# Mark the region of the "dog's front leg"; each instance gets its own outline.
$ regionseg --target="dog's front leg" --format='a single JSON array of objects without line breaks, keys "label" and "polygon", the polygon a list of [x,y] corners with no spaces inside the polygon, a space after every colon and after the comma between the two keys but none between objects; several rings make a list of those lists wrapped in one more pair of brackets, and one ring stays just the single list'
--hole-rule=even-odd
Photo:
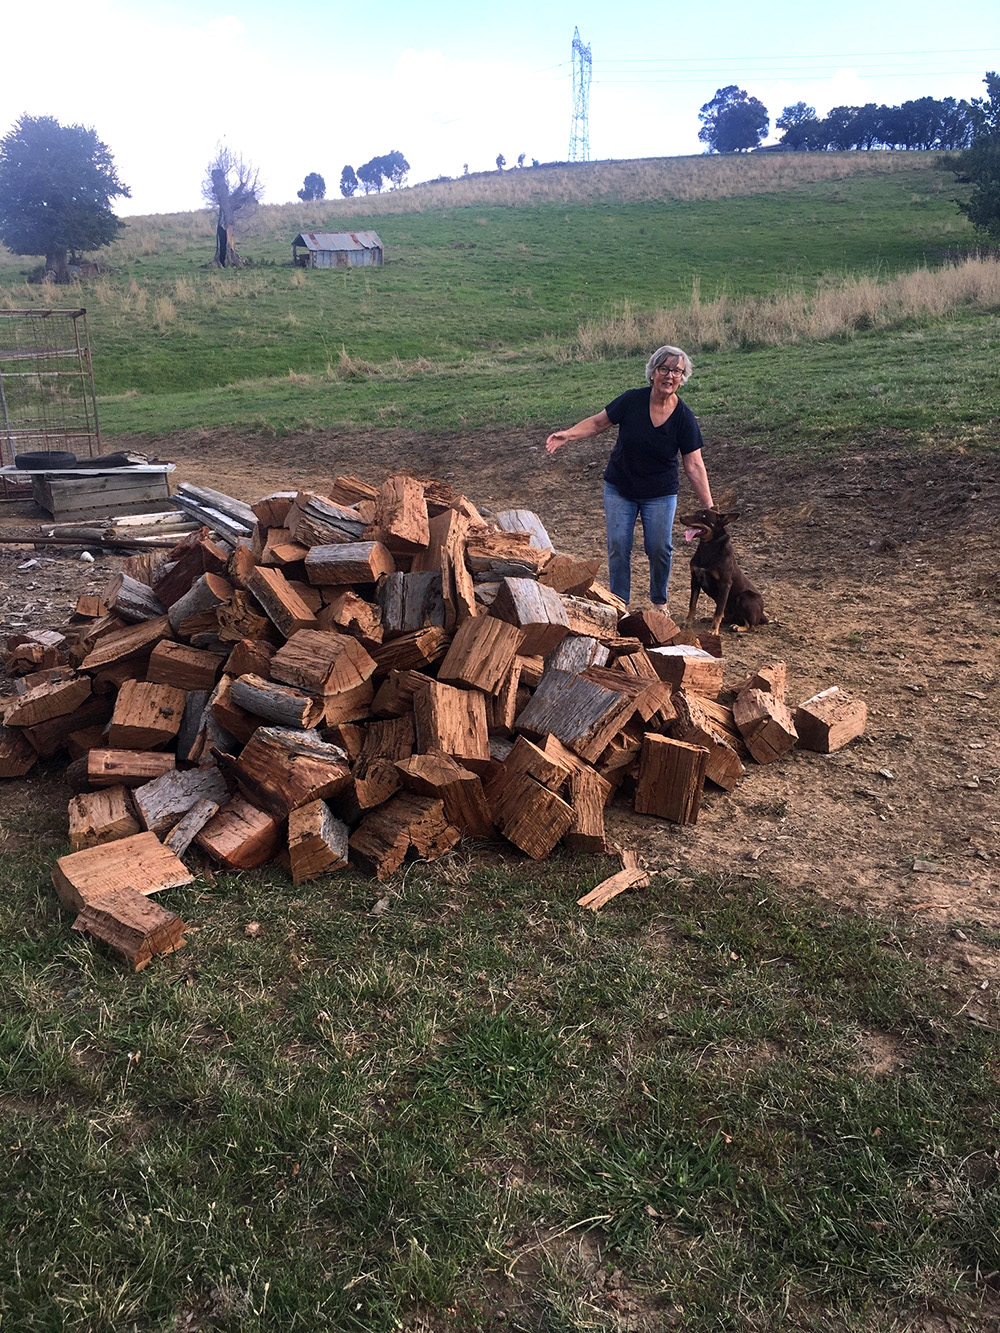
[{"label": "dog's front leg", "polygon": [[720,631],[724,614],[732,584],[731,580],[721,583],[715,598],[715,613],[712,625],[712,633],[717,635]]},{"label": "dog's front leg", "polygon": [[685,628],[690,628],[694,623],[697,603],[701,589],[697,577],[692,570],[691,581],[691,595],[685,624]]}]

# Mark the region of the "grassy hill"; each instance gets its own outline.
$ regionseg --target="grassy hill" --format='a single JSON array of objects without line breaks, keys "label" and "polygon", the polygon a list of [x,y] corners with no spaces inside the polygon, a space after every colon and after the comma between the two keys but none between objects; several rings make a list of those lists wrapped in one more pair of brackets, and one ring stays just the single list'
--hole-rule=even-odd
[{"label": "grassy hill", "polygon": [[[862,154],[679,159],[506,173],[347,201],[264,207],[241,248],[253,267],[224,273],[212,269],[213,221],[207,212],[130,220],[121,241],[102,254],[113,271],[74,287],[72,300],[87,306],[102,424],[107,433],[232,425],[275,432],[353,422],[435,430],[494,423],[539,426],[576,419],[640,376],[646,347],[678,340],[700,355],[687,396],[699,413],[772,430],[790,440],[895,423],[923,431],[935,426],[964,439],[990,420],[983,378],[996,354],[1000,292],[995,263],[959,291],[928,290],[927,277],[975,249],[975,235],[954,206],[954,179],[927,154]],[[377,228],[389,258],[381,270],[307,271],[292,269],[290,240],[302,228]],[[25,261],[0,252],[0,302],[13,306],[65,304],[67,295],[24,283]],[[955,359],[963,351],[959,385],[930,414],[920,407],[937,383],[922,367]],[[803,343],[808,343],[809,391],[801,402]]]}]

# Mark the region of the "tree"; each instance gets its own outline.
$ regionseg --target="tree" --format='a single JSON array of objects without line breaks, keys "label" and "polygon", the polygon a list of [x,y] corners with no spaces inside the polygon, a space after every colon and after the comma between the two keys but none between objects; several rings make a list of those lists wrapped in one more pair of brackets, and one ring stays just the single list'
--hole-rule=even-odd
[{"label": "tree", "polygon": [[495,160],[497,169],[502,172],[506,164],[506,159],[502,153],[499,152]]},{"label": "tree", "polygon": [[372,192],[381,193],[384,182],[383,159],[379,157],[375,157],[357,168],[357,176],[366,196]]},{"label": "tree", "polygon": [[313,172],[305,176],[303,186],[297,193],[297,197],[304,202],[325,199],[326,185],[323,175]]},{"label": "tree", "polygon": [[23,115],[0,142],[0,239],[15,254],[45,256],[46,270],[53,272],[56,282],[69,282],[68,254],[97,249],[110,243],[124,225],[110,209],[113,198],[130,196],[131,191],[119,180],[110,151],[92,129],[78,124],[63,126],[54,117]]},{"label": "tree", "polygon": [[344,166],[340,179],[340,189],[342,196],[346,198],[353,197],[359,187],[359,182],[356,174],[352,166],[348,164]]},{"label": "tree", "polygon": [[263,186],[258,169],[238,153],[226,146],[220,144],[213,159],[208,164],[202,186],[203,197],[208,205],[217,210],[216,247],[214,262],[219,267],[236,267],[243,263],[232,242],[237,229],[245,227],[257,211],[263,192]]},{"label": "tree", "polygon": [[410,166],[403,154],[398,150],[392,150],[380,160],[384,177],[390,181],[393,189],[398,189],[405,185]]},{"label": "tree", "polygon": [[520,169],[524,167],[526,156],[525,152],[521,152],[518,156],[517,161],[517,167]]},{"label": "tree", "polygon": [[962,153],[954,163],[958,181],[972,184],[973,190],[968,200],[959,202],[958,206],[976,228],[985,232],[992,240],[1000,242],[1000,76],[995,72],[988,72],[984,79],[989,97],[973,99],[972,105],[976,132],[971,146]]},{"label": "tree", "polygon": [[738,152],[757,147],[768,131],[769,119],[768,111],[758,99],[749,97],[746,92],[735,85],[730,85],[717,91],[713,99],[701,107],[698,118],[703,122],[698,138],[706,144],[708,152]]}]

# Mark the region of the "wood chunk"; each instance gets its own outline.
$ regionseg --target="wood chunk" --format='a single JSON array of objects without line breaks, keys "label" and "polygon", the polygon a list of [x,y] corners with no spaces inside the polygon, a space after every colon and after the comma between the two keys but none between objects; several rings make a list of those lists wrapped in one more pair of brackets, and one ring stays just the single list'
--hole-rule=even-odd
[{"label": "wood chunk", "polygon": [[749,752],[734,719],[732,707],[700,695],[698,701],[700,709],[706,714],[713,724],[722,734],[726,742],[742,760],[749,757]]},{"label": "wood chunk", "polygon": [[338,807],[351,822],[355,822],[362,812],[385,802],[400,788],[401,780],[394,763],[412,756],[415,744],[415,725],[413,715],[409,713],[401,717],[371,722],[366,728],[363,743],[353,769],[353,792],[342,799]]},{"label": "wood chunk", "polygon": [[74,615],[94,619],[107,615],[108,609],[99,596],[91,594],[80,594],[77,601]]},{"label": "wood chunk", "polygon": [[381,684],[371,703],[371,714],[376,717],[390,717],[399,716],[413,711],[413,695],[417,682],[431,679],[419,672],[410,670],[402,671],[392,670]]},{"label": "wood chunk", "polygon": [[626,616],[627,610],[627,604],[617,597],[601,584],[594,582],[582,595],[588,599],[613,608],[617,611],[620,617]]},{"label": "wood chunk", "polygon": [[444,627],[450,632],[477,612],[474,582],[466,561],[467,541],[471,524],[469,515],[461,509],[452,507],[430,520],[429,528],[430,541],[427,550],[415,553],[411,567],[413,572],[437,569],[442,578],[442,594],[445,610]]},{"label": "wood chunk", "polygon": [[625,728],[613,736],[597,761],[597,771],[616,786],[622,782],[625,776],[637,776],[643,733],[637,732],[633,721]]},{"label": "wood chunk", "polygon": [[324,588],[323,593],[326,603],[317,617],[319,628],[325,631],[344,631],[369,648],[382,642],[384,637],[379,608],[364,599],[351,589]]},{"label": "wood chunk", "polygon": [[545,670],[560,670],[578,674],[593,665],[603,666],[608,663],[610,655],[606,647],[595,638],[585,635],[573,633],[565,638],[545,660]]},{"label": "wood chunk", "polygon": [[437,750],[461,760],[474,771],[479,764],[489,766],[490,759],[485,697],[480,691],[464,690],[436,681],[417,681],[414,691],[414,710],[416,722],[417,751],[425,753]]},{"label": "wood chunk", "polygon": [[259,564],[282,567],[298,563],[305,560],[310,551],[309,547],[292,541],[288,529],[279,527],[269,528],[261,550]]},{"label": "wood chunk", "polygon": [[532,691],[537,688],[548,668],[546,659],[539,656],[526,656],[519,653],[516,659],[520,674],[520,682],[522,686]]},{"label": "wood chunk", "polygon": [[[20,696],[39,685],[71,680],[77,676],[77,671],[72,666],[66,665],[29,673],[14,680],[14,694]],[[5,707],[10,706],[10,696],[4,699],[0,699],[0,712]]]},{"label": "wood chunk", "polygon": [[281,528],[286,527],[287,516],[297,496],[297,491],[279,491],[272,493],[253,504],[251,509],[259,524],[266,528]]},{"label": "wood chunk", "polygon": [[308,580],[312,585],[333,586],[374,583],[384,576],[395,573],[396,564],[389,549],[378,540],[311,547],[305,557],[305,567]]},{"label": "wood chunk", "polygon": [[528,534],[534,546],[541,549],[555,550],[540,517],[532,511],[521,509],[512,509],[496,512],[495,521],[502,531],[510,533],[524,533]]},{"label": "wood chunk", "polygon": [[704,748],[648,732],[643,738],[639,777],[635,799],[635,808],[638,813],[657,816],[681,824],[696,824],[700,808],[708,752]]},{"label": "wood chunk", "polygon": [[573,824],[565,836],[566,847],[571,851],[592,854],[604,854],[607,850],[604,816],[604,809],[613,791],[612,784],[592,769],[581,765],[575,765],[570,776],[570,798],[574,816]]},{"label": "wood chunk", "polygon": [[[168,614],[169,624],[174,633],[191,632],[186,626],[191,622],[196,622],[207,613],[212,612],[232,599],[234,590],[230,582],[219,574],[205,572],[194,582],[189,590],[171,605]],[[206,623],[218,623],[213,615]]]},{"label": "wood chunk", "polygon": [[168,559],[154,573],[152,581],[153,591],[158,599],[165,607],[170,608],[182,597],[189,592],[194,583],[205,573],[225,575],[229,556],[227,547],[211,539],[206,528],[202,528],[168,554]]},{"label": "wood chunk", "polygon": [[215,766],[182,770],[169,770],[157,778],[136,788],[133,793],[133,799],[143,827],[163,838],[188,811],[201,800],[210,800],[220,805],[228,799],[229,792],[221,772]]},{"label": "wood chunk", "polygon": [[232,648],[224,665],[224,673],[235,679],[243,675],[252,674],[265,679],[270,679],[270,664],[275,652],[274,646],[266,642],[250,640],[240,640]]},{"label": "wood chunk", "polygon": [[526,704],[528,696],[526,691],[524,703],[519,702],[519,692],[521,673],[520,659],[516,656],[505,678],[486,698],[488,732],[491,736],[496,735],[510,736],[513,732],[517,714],[520,708]]},{"label": "wood chunk", "polygon": [[[224,732],[242,744],[247,744],[261,724],[260,717],[241,708],[232,698],[233,678],[223,674],[209,699],[208,711],[215,722]],[[200,751],[189,756],[196,761],[208,757]]]},{"label": "wood chunk", "polygon": [[326,799],[346,789],[351,781],[351,771],[345,754],[339,747],[322,741],[313,733],[275,727],[259,727],[236,760],[217,753],[218,764],[234,777],[246,795],[267,810],[283,818],[291,810],[317,799]]},{"label": "wood chunk", "polygon": [[363,538],[365,525],[356,510],[309,492],[303,491],[298,493],[286,516],[285,524],[293,540],[310,548],[318,546],[360,542]]},{"label": "wood chunk", "polygon": [[523,738],[519,738],[511,754],[487,785],[485,793],[494,823],[502,835],[535,860],[547,856],[574,824],[574,813],[571,806],[547,786],[543,785],[528,772],[518,772],[508,767]]},{"label": "wood chunk", "polygon": [[652,609],[626,615],[621,621],[618,628],[619,635],[636,637],[644,646],[652,647],[670,644],[679,631],[679,627],[668,613]]},{"label": "wood chunk", "polygon": [[592,585],[602,562],[598,559],[584,560],[562,554],[556,554],[551,556],[539,575],[540,582],[560,593],[567,593],[577,596],[583,595]]},{"label": "wood chunk", "polygon": [[574,765],[563,757],[562,752],[539,747],[523,736],[519,736],[502,762],[500,771],[494,773],[486,787],[487,800],[491,804],[500,797],[503,786],[516,777],[529,776],[537,783],[557,792],[568,782]]},{"label": "wood chunk", "polygon": [[447,820],[470,837],[488,838],[493,835],[493,825],[480,777],[459,764],[451,757],[438,751],[397,760],[395,764],[405,788],[417,794],[441,799]]},{"label": "wood chunk", "polygon": [[146,672],[146,682],[168,684],[183,690],[211,690],[214,686],[223,662],[222,656],[172,641],[163,641],[155,646],[150,656]]},{"label": "wood chunk", "polygon": [[602,881],[589,892],[577,900],[577,904],[596,912],[609,901],[628,889],[648,886],[652,878],[639,864],[633,853],[622,852],[622,862],[627,862],[619,872]]},{"label": "wood chunk", "polygon": [[99,791],[78,794],[70,800],[68,811],[70,849],[77,851],[133,835],[142,830],[132,808],[128,790],[124,785],[116,785]]},{"label": "wood chunk", "polygon": [[195,843],[220,864],[232,869],[252,869],[265,863],[273,857],[279,845],[281,829],[281,820],[263,811],[241,796],[236,796],[221,807],[196,836]]},{"label": "wood chunk", "polygon": [[708,696],[716,696],[722,688],[724,665],[723,659],[716,658],[702,649],[691,645],[681,644],[647,649],[648,654],[660,678],[675,688],[683,688],[687,691]]},{"label": "wood chunk", "polygon": [[104,894],[127,887],[145,895],[191,883],[194,878],[174,854],[164,847],[153,833],[142,832],[115,841],[73,852],[58,859],[53,870],[52,879],[61,900],[66,905],[80,909],[89,904],[98,902]]},{"label": "wood chunk", "polygon": [[545,656],[552,652],[570,631],[569,619],[561,598],[555,591],[527,578],[504,578],[491,608],[491,614],[520,628],[523,633],[519,652],[524,656]]},{"label": "wood chunk", "polygon": [[28,773],[37,761],[38,753],[19,730],[0,725],[0,779],[21,777]]},{"label": "wood chunk", "polygon": [[762,665],[743,682],[738,688],[738,692],[748,689],[755,689],[768,693],[781,702],[785,702],[787,681],[787,665],[782,661],[774,661]]},{"label": "wood chunk", "polygon": [[476,575],[490,575],[499,580],[505,577],[536,577],[549,563],[553,552],[548,548],[540,548],[531,544],[528,533],[508,533],[485,530],[481,531],[471,531],[467,537],[465,557],[468,568]]},{"label": "wood chunk", "polygon": [[656,679],[651,680],[645,675],[632,674],[626,670],[612,669],[593,666],[581,673],[584,679],[612,690],[625,692],[634,700],[636,715],[648,724],[646,730],[655,730],[654,721],[658,725],[671,720],[675,713],[670,686]]},{"label": "wood chunk", "polygon": [[175,756],[171,753],[105,748],[90,749],[86,757],[86,777],[90,787],[101,788],[122,784],[130,788],[141,786],[175,767]]},{"label": "wood chunk", "polygon": [[348,863],[348,847],[349,831],[346,824],[335,817],[323,801],[317,800],[292,811],[289,816],[288,839],[291,872],[294,884],[306,882],[322,874],[344,869]]},{"label": "wood chunk", "polygon": [[839,686],[832,686],[799,704],[795,712],[795,726],[798,733],[799,748],[822,753],[830,753],[838,750],[864,732],[867,720],[867,706],[863,701],[854,699],[840,690]]},{"label": "wood chunk", "polygon": [[105,731],[104,725],[95,725],[70,732],[66,738],[66,749],[71,761],[84,756],[92,749],[101,747],[104,743]]},{"label": "wood chunk", "polygon": [[340,505],[351,506],[366,501],[374,503],[378,495],[378,488],[352,475],[342,475],[335,478],[329,491],[329,498]]},{"label": "wood chunk", "polygon": [[614,609],[581,597],[562,595],[561,600],[566,612],[571,631],[575,634],[591,636],[599,640],[618,639],[618,614]]},{"label": "wood chunk", "polygon": [[192,806],[164,839],[164,844],[179,858],[184,855],[196,837],[219,810],[219,802],[203,797]]},{"label": "wood chunk", "polygon": [[289,686],[266,680],[252,674],[247,674],[233,681],[230,687],[230,697],[233,704],[247,712],[281,726],[308,729],[316,725],[323,716],[324,708],[322,702]]},{"label": "wood chunk", "polygon": [[374,526],[385,533],[385,543],[393,553],[412,553],[426,548],[430,541],[429,521],[423,485],[414,478],[404,474],[397,474],[386,479],[379,491],[376,500]]},{"label": "wood chunk", "polygon": [[531,700],[515,720],[518,730],[539,737],[551,733],[583,758],[595,762],[612,737],[631,717],[636,707],[636,696],[629,680],[620,673],[608,673],[621,677],[621,682],[608,686],[591,681],[585,676],[547,670]]},{"label": "wood chunk", "polygon": [[160,640],[172,637],[169,619],[165,616],[149,620],[102,635],[96,645],[83,659],[80,669],[94,672],[110,666],[148,656]]},{"label": "wood chunk", "polygon": [[739,694],[733,708],[733,716],[750,753],[757,762],[764,764],[774,761],[793,747],[798,737],[792,714],[786,705],[765,692],[755,689],[747,689]]},{"label": "wood chunk", "polygon": [[132,889],[122,888],[103,895],[97,902],[84,906],[73,924],[72,929],[90,937],[122,956],[136,973],[146,967],[154,956],[168,954],[184,946],[186,926],[180,916]]},{"label": "wood chunk", "polygon": [[272,658],[270,672],[272,679],[319,696],[331,696],[355,689],[371,679],[376,669],[375,661],[362,645],[349,635],[327,631],[306,629],[294,633]]},{"label": "wood chunk", "polygon": [[432,626],[444,626],[445,616],[440,574],[435,572],[396,572],[389,575],[381,584],[378,591],[382,622],[386,639]]},{"label": "wood chunk", "polygon": [[149,586],[123,573],[117,573],[101,591],[100,598],[109,611],[114,611],[124,622],[133,623],[158,618],[166,614],[166,608]]},{"label": "wood chunk", "polygon": [[179,731],[185,704],[184,692],[169,685],[136,681],[125,681],[117,697],[108,733],[109,747],[123,749],[151,749],[168,743],[174,739]]},{"label": "wood chunk", "polygon": [[300,595],[290,584],[279,569],[258,567],[246,576],[246,586],[278,630],[287,639],[301,629],[317,629],[316,616]]},{"label": "wood chunk", "polygon": [[86,676],[75,676],[71,679],[38,685],[20,695],[12,696],[4,712],[4,724],[9,727],[31,727],[58,717],[74,713],[90,695],[92,686],[90,678]]},{"label": "wood chunk", "polygon": [[725,790],[731,790],[745,771],[739,756],[727,736],[704,707],[701,698],[683,691],[676,691],[672,700],[676,715],[669,727],[669,733],[673,738],[703,747],[707,750],[706,779]]},{"label": "wood chunk", "polygon": [[406,792],[396,795],[386,804],[370,812],[351,836],[349,843],[351,859],[363,872],[375,875],[381,882],[401,865],[410,849],[425,860],[437,859],[460,839],[460,831],[447,822],[442,801]]},{"label": "wood chunk", "polygon": [[394,670],[402,671],[426,668],[444,656],[450,641],[450,635],[441,627],[434,626],[402,635],[372,649],[372,656],[376,664],[375,676],[383,676]]},{"label": "wood chunk", "polygon": [[271,620],[265,615],[260,614],[256,603],[247,592],[237,590],[229,603],[218,607],[215,612],[220,637],[224,642],[236,643],[246,640],[259,643],[271,642],[277,639],[278,634]]},{"label": "wood chunk", "polygon": [[477,689],[489,694],[498,689],[509,676],[515,661],[522,635],[517,627],[492,617],[474,617],[460,625],[438,670],[437,679],[442,682]]}]

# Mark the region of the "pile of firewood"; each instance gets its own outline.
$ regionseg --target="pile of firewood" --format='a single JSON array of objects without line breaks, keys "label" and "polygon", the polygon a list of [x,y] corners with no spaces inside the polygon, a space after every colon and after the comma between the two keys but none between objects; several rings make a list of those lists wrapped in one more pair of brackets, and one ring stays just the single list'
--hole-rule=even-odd
[{"label": "pile of firewood", "polygon": [[[486,518],[444,484],[397,474],[377,489],[351,477],[337,478],[328,494],[278,492],[250,507],[255,525],[249,539],[203,526],[168,551],[145,552],[130,559],[99,597],[82,596],[68,626],[13,636],[4,657],[17,691],[2,701],[0,777],[22,777],[39,759],[68,751],[70,854],[59,859],[52,878],[64,903],[80,910],[74,927],[113,945],[137,968],[183,942],[183,922],[147,896],[194,879],[182,857],[203,853],[225,868],[250,868],[281,857],[297,883],[352,865],[383,880],[412,855],[432,861],[465,837],[505,839],[536,859],[561,843],[576,851],[605,853],[604,808],[617,788],[631,795],[638,812],[682,823],[696,822],[705,780],[727,791],[740,779],[747,759],[768,763],[794,746],[834,750],[864,729],[866,709],[834,687],[790,710],[784,700],[784,665],[771,662],[725,697],[719,638],[683,634],[669,616],[654,610],[633,614],[595,581],[598,563],[555,552],[538,516],[518,509]],[[247,506],[229,502],[241,523]]]}]

